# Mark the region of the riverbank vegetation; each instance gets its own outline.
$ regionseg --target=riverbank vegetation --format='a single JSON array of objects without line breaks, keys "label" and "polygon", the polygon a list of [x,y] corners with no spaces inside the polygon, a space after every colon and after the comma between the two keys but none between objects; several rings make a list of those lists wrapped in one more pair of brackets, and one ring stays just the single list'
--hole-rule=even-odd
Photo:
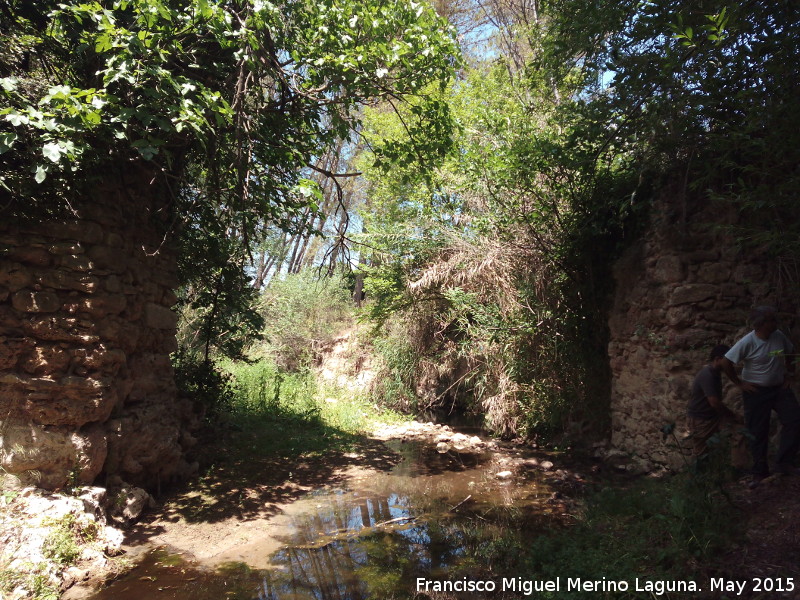
[{"label": "riverbank vegetation", "polygon": [[[647,226],[651,204],[662,200],[676,214],[702,202],[742,216],[727,228],[746,252],[756,249],[776,264],[787,290],[796,284],[800,237],[800,95],[800,15],[789,0],[713,0],[472,2],[356,1],[214,3],[206,1],[0,2],[0,179],[6,215],[39,219],[71,213],[71,202],[109,172],[140,168],[163,199],[163,234],[179,255],[179,348],[173,360],[180,390],[195,400],[205,421],[282,456],[346,446],[383,407],[427,415],[472,414],[497,436],[573,445],[604,437],[609,429],[608,313],[614,260]],[[646,566],[666,574],[693,567],[679,557],[708,558],[723,542],[725,496],[686,477],[655,492],[646,483],[630,492],[607,491],[593,497],[582,524],[563,538],[538,540],[519,568],[554,575],[556,561],[585,566],[587,577],[608,556],[622,557],[612,567],[626,577]],[[373,383],[355,388],[326,387],[314,372],[327,347],[359,320],[365,355],[375,356]]]},{"label": "riverbank vegetation", "polygon": [[[348,290],[364,310],[387,368],[378,395],[400,408],[421,412],[472,412],[498,435],[579,439],[608,431],[610,371],[605,355],[612,264],[647,224],[651,202],[663,199],[678,214],[701,202],[744,215],[729,227],[744,248],[757,248],[779,264],[782,284],[796,281],[798,157],[797,58],[798,17],[791,2],[664,1],[587,4],[580,2],[403,2],[390,7],[368,2],[224,5],[143,0],[137,2],[4,4],[0,97],[0,183],[10,196],[9,215],[35,217],[70,212],[70,201],[108,172],[133,162],[149,174],[165,200],[164,236],[179,250],[183,327],[176,363],[179,370],[212,371],[215,359],[244,357],[273,322],[261,296],[285,277],[311,268],[348,279]],[[302,368],[308,348],[281,355],[287,369]]]},{"label": "riverbank vegetation", "polygon": [[[342,280],[371,330],[371,346],[383,359],[374,397],[400,410],[429,414],[472,413],[497,435],[575,442],[605,435],[609,426],[610,370],[606,354],[614,262],[649,223],[649,208],[658,201],[677,214],[689,214],[695,205],[713,203],[721,213],[736,212],[743,216],[727,227],[741,247],[767,255],[778,265],[780,284],[789,290],[796,282],[797,206],[791,199],[798,186],[796,69],[798,18],[788,2],[757,2],[746,7],[719,2],[698,4],[671,0],[586,5],[580,2],[518,4],[499,1],[488,3],[439,2],[436,9],[454,25],[462,53],[449,59],[451,77],[418,83],[405,104],[386,97],[361,107],[355,131],[318,156],[303,190],[310,203],[285,222],[265,220],[257,237],[235,226],[186,228],[185,241],[227,261],[229,273],[198,261],[185,263],[182,303],[191,309],[191,335],[182,339],[208,367],[216,356],[239,357],[263,335],[282,338],[281,366],[290,370],[308,366],[320,333],[290,341],[287,331],[308,326],[271,314],[271,289],[311,270]],[[327,322],[325,312],[313,313],[318,327]],[[210,239],[189,239],[201,231]]]},{"label": "riverbank vegetation", "polygon": [[[21,219],[70,214],[72,201],[108,174],[135,164],[163,201],[162,233],[178,252],[180,264],[179,304],[185,320],[175,364],[190,390],[212,383],[215,360],[244,358],[274,323],[264,295],[287,276],[311,268],[348,279],[348,292],[363,307],[387,370],[376,395],[403,409],[437,413],[472,412],[500,436],[580,439],[608,431],[610,370],[605,355],[612,266],[621,251],[643,230],[652,201],[663,200],[678,214],[701,202],[743,215],[728,227],[744,249],[760,251],[778,265],[781,285],[796,283],[798,156],[798,15],[793,3],[660,0],[649,2],[435,2],[341,2],[216,4],[200,0],[178,3],[161,0],[110,3],[4,2],[0,47],[0,184],[10,200],[3,211]],[[284,330],[283,368],[301,370],[314,351],[289,341]]]}]

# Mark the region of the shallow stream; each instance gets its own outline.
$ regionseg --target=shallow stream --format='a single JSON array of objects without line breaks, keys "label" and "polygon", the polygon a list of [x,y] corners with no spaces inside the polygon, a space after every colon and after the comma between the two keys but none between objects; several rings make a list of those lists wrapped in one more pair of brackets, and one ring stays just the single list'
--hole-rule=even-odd
[{"label": "shallow stream", "polygon": [[517,574],[497,572],[503,565],[494,564],[493,557],[515,553],[513,544],[568,521],[570,502],[562,497],[563,482],[580,481],[574,475],[545,473],[523,452],[511,449],[500,452],[438,451],[432,442],[390,440],[387,444],[402,457],[390,472],[367,471],[349,480],[345,486],[317,489],[288,506],[261,538],[234,548],[213,570],[163,549],[151,550],[133,570],[93,596],[93,600],[157,598],[166,600],[243,599],[275,599],[360,600],[370,598],[413,598],[420,578],[430,581],[511,577]]}]

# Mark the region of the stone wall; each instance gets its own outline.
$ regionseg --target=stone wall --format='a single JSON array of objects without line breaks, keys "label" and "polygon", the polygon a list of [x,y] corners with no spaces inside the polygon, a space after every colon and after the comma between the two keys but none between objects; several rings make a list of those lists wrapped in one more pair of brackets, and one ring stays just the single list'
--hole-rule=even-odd
[{"label": "stone wall", "polygon": [[151,174],[133,169],[124,176],[109,177],[82,202],[72,203],[70,215],[22,220],[0,219],[0,461],[6,480],[53,489],[69,483],[91,483],[100,475],[116,475],[132,483],[151,486],[160,481],[185,474],[190,468],[182,457],[194,440],[186,430],[192,419],[190,407],[178,399],[169,354],[175,350],[176,316],[170,308],[176,303],[176,260],[168,245],[164,243],[166,227]]},{"label": "stone wall", "polygon": [[[721,343],[732,344],[749,329],[746,323],[750,310],[754,305],[769,304],[779,307],[785,332],[789,334],[796,314],[796,299],[781,289],[775,265],[759,254],[741,252],[724,226],[736,223],[737,215],[712,206],[691,210],[664,200],[654,208],[650,226],[638,243],[629,249],[615,267],[616,293],[609,320],[610,330],[609,356],[612,373],[611,409],[612,413],[612,445],[647,462],[678,468],[685,464],[686,443],[685,409],[694,375],[707,362],[710,349]],[[725,402],[740,411],[739,392],[728,383],[725,390]],[[677,440],[671,437],[665,440],[660,428],[674,422]]]}]

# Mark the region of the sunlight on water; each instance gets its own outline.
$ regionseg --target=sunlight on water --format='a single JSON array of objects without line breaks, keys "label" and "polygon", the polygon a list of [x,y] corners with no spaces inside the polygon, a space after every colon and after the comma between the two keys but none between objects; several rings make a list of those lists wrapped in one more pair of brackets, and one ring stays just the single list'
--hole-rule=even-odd
[{"label": "sunlight on water", "polygon": [[265,600],[291,599],[340,600],[412,597],[417,577],[437,578],[472,577],[488,574],[487,555],[495,544],[506,543],[508,532],[534,531],[553,526],[558,517],[547,507],[552,491],[538,473],[529,473],[503,483],[495,476],[500,468],[492,455],[451,452],[443,453],[426,444],[390,442],[390,446],[404,457],[391,472],[370,474],[346,489],[321,489],[296,502],[282,533],[260,547],[258,542],[240,550],[242,557],[257,556],[270,568],[253,569],[245,559],[226,562],[214,570],[200,569],[188,561],[169,561],[167,552],[151,553],[135,570],[94,597],[98,600],[154,597],[170,599],[243,598]]}]

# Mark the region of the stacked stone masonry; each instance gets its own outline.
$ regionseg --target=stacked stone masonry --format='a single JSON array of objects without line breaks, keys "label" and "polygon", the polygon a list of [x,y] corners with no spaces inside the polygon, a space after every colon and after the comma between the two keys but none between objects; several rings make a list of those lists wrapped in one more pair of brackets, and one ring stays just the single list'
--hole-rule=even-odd
[{"label": "stacked stone masonry", "polygon": [[195,442],[187,429],[192,420],[191,406],[178,398],[169,355],[175,350],[176,314],[170,309],[176,302],[176,261],[165,240],[165,226],[158,210],[158,196],[145,178],[135,173],[97,189],[67,217],[0,221],[0,465],[7,484],[34,485],[54,489],[70,483],[92,483],[100,474],[147,486],[187,474],[191,467],[184,461],[185,451]]},{"label": "stacked stone masonry", "polygon": [[[757,252],[742,252],[724,226],[737,222],[737,214],[726,214],[717,207],[707,206],[688,214],[665,201],[655,207],[650,227],[637,244],[630,248],[615,267],[616,293],[609,321],[610,330],[609,357],[612,374],[612,445],[651,464],[680,468],[686,464],[688,451],[685,411],[695,373],[707,362],[710,349],[721,342],[731,345],[749,330],[747,319],[752,306],[769,304],[779,308],[783,329],[797,345],[800,340],[791,334],[797,311],[797,298],[782,287],[777,264]],[[723,377],[725,403],[741,413],[740,393]],[[675,436],[664,437],[662,426],[676,423]]]}]

